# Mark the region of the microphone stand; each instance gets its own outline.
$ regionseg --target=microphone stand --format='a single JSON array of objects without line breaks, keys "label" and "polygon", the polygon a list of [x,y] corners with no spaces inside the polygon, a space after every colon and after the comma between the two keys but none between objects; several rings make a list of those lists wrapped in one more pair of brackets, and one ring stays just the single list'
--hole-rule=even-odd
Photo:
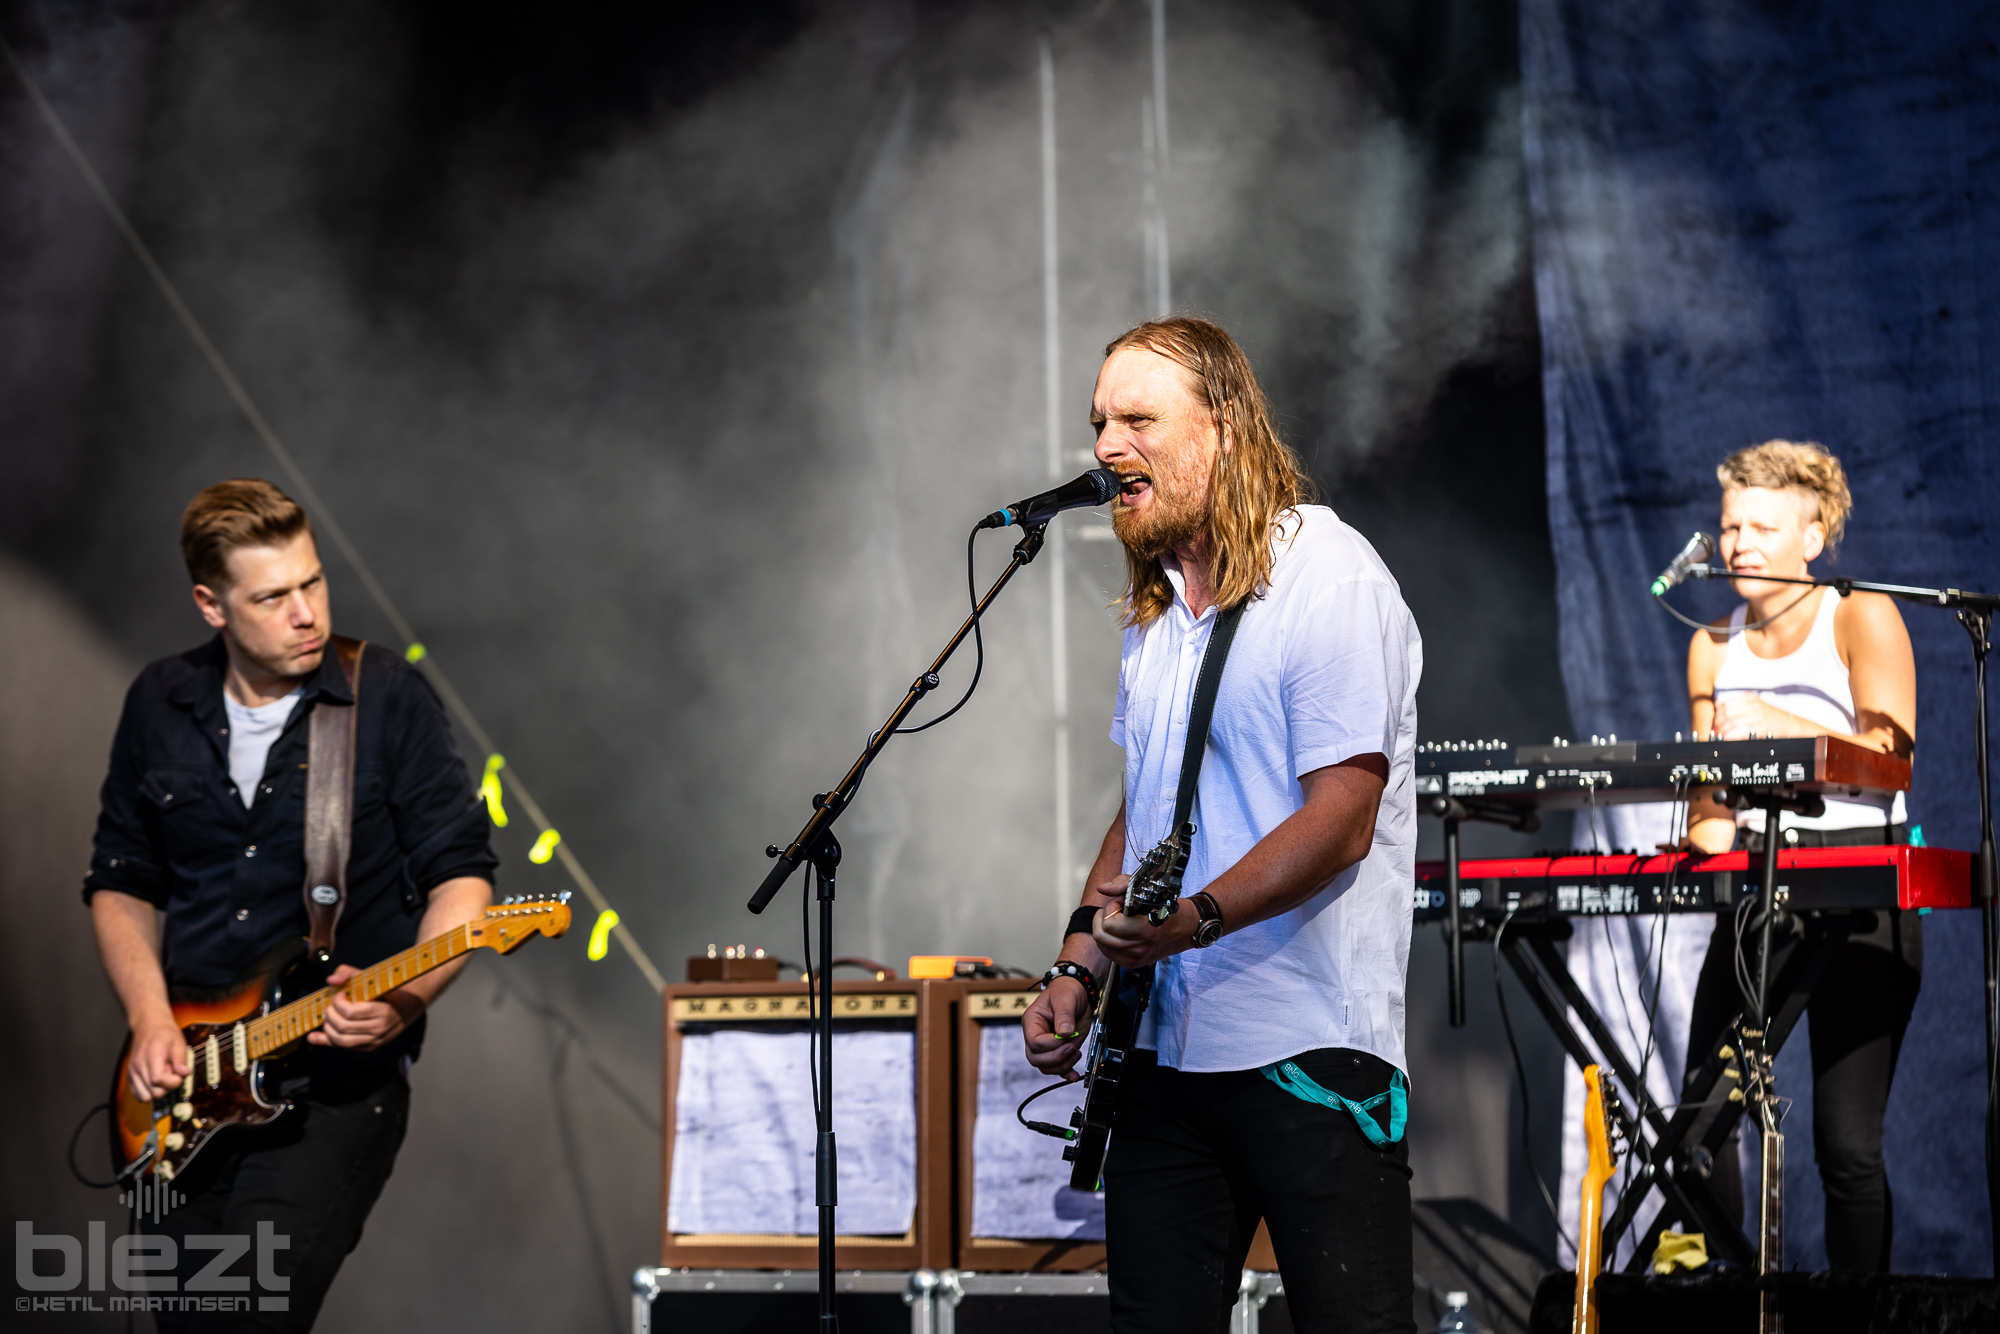
[{"label": "microphone stand", "polygon": [[[1758,576],[1758,581],[1833,588],[1843,598],[1855,591],[1880,593],[1915,604],[1952,609],[1970,637],[1974,658],[1974,743],[1980,819],[1976,891],[1982,914],[1988,1102],[1985,1130],[1985,1156],[1996,1275],[2000,1275],[2000,872],[1992,818],[1986,687],[1986,660],[1992,644],[1991,628],[1995,609],[2000,607],[2000,594],[1879,583],[1843,578]],[[1702,579],[1735,577],[1728,571],[1704,565],[1690,568],[1690,576]],[[1775,858],[1767,837],[1767,859]]]},{"label": "microphone stand", "polygon": [[902,699],[834,788],[813,798],[813,814],[787,848],[767,847],[766,854],[777,861],[747,905],[751,913],[759,915],[802,862],[814,866],[819,916],[816,1035],[819,1069],[815,1178],[818,1231],[819,1328],[823,1334],[838,1334],[834,1295],[837,1155],[832,1119],[832,922],[836,869],[842,852],[831,827],[850,805],[868,769],[918,703],[941,684],[939,672],[1014,574],[1034,559],[1043,545],[1046,521],[1026,527],[1010,562],[929,667],[913,682]]}]

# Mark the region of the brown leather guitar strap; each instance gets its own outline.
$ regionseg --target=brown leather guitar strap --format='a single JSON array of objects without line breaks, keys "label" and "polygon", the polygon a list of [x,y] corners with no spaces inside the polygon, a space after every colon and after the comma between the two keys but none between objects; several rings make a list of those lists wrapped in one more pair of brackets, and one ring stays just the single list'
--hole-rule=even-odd
[{"label": "brown leather guitar strap", "polygon": [[329,641],[352,697],[352,705],[343,706],[321,694],[308,721],[308,773],[305,804],[304,850],[305,856],[304,900],[310,926],[308,941],[311,952],[321,963],[329,960],[334,947],[336,927],[346,899],[346,873],[352,838],[353,796],[361,656],[366,642],[336,635]]}]

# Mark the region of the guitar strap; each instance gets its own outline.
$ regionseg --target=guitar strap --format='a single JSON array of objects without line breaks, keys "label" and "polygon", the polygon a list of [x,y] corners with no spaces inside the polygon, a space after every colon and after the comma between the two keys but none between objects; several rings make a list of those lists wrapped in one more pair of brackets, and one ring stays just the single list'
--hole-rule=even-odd
[{"label": "guitar strap", "polygon": [[[1220,680],[1246,601],[1217,614],[1197,677],[1196,688],[1190,708],[1174,818],[1168,837],[1188,823],[1193,810],[1199,773],[1203,763]],[[1149,1006],[1156,965],[1150,964],[1134,969],[1120,968],[1117,973],[1117,990],[1120,1001],[1136,1014],[1143,1014]]]},{"label": "guitar strap", "polygon": [[308,720],[308,772],[306,792],[304,838],[305,865],[304,898],[309,924],[308,944],[312,955],[322,963],[331,959],[337,926],[346,898],[346,874],[352,839],[353,796],[361,656],[366,642],[334,634],[328,642],[350,691],[351,704],[343,705],[321,693]]},{"label": "guitar strap", "polygon": [[1221,675],[1246,602],[1219,613],[1204,654],[1190,710],[1174,818],[1169,831],[1178,830],[1192,815],[1198,777],[1204,758]]}]

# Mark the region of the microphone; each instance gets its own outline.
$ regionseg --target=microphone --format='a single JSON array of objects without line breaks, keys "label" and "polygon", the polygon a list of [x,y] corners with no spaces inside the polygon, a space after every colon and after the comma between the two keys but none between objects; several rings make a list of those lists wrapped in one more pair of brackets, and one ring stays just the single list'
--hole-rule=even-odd
[{"label": "microphone", "polygon": [[1707,534],[1697,531],[1664,571],[1651,584],[1651,594],[1657,597],[1689,578],[1695,569],[1706,562],[1714,552],[1712,540]]},{"label": "microphone", "polygon": [[1026,527],[1045,523],[1059,513],[1068,509],[1102,505],[1118,494],[1121,485],[1116,472],[1100,467],[1086,472],[1071,482],[1020,501],[986,516],[977,525],[978,529],[998,528],[1014,525]]}]

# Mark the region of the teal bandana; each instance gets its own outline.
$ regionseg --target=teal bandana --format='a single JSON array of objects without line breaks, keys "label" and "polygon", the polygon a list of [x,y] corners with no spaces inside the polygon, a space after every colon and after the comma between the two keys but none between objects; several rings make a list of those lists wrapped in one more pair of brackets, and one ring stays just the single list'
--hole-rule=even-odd
[{"label": "teal bandana", "polygon": [[[1395,1070],[1388,1090],[1358,1103],[1324,1088],[1304,1073],[1294,1062],[1288,1060],[1260,1067],[1260,1072],[1281,1089],[1299,1099],[1350,1113],[1372,1146],[1378,1148],[1402,1140],[1407,1120],[1406,1082],[1401,1070]],[[1390,1129],[1386,1137],[1370,1112],[1386,1100],[1390,1108]]]}]

